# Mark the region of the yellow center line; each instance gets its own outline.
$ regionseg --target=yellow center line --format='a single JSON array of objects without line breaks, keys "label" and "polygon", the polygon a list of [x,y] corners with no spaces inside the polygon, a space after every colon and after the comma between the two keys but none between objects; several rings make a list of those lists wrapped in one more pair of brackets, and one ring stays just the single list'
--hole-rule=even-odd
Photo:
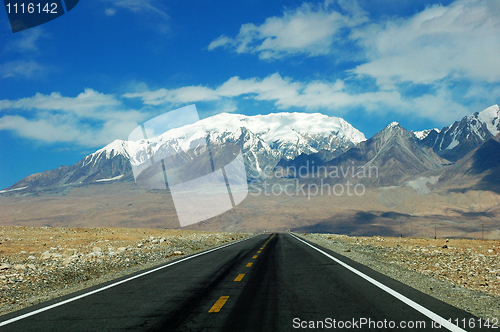
[{"label": "yellow center line", "polygon": [[253,263],[252,264],[251,262],[247,264],[246,267],[251,267]]},{"label": "yellow center line", "polygon": [[257,251],[257,253],[261,253],[261,251]]},{"label": "yellow center line", "polygon": [[258,257],[258,255],[254,255],[253,258],[254,259]]},{"label": "yellow center line", "polygon": [[241,281],[245,275],[246,274],[239,274],[235,279],[234,281]]},{"label": "yellow center line", "polygon": [[[264,248],[267,244],[274,236],[275,235],[274,233],[271,237],[271,238],[268,239],[260,249],[263,250]],[[260,251],[257,252],[260,253]]]},{"label": "yellow center line", "polygon": [[224,304],[228,300],[229,296],[221,296],[217,301],[212,307],[209,311],[209,313],[215,312],[219,312]]}]

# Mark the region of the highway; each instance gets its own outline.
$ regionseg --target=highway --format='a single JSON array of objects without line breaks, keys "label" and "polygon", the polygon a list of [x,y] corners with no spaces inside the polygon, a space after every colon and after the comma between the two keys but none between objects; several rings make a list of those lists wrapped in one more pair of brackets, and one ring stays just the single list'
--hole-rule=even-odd
[{"label": "highway", "polygon": [[[0,331],[52,331],[242,331],[347,330],[364,331],[485,331],[490,329],[478,327],[478,318],[395,281],[347,258],[297,238],[293,233],[259,234],[252,238],[214,250],[183,259],[99,286],[0,317]],[[448,322],[439,328],[436,322],[443,318],[452,319],[453,325]],[[472,320],[476,328],[468,328]]]}]

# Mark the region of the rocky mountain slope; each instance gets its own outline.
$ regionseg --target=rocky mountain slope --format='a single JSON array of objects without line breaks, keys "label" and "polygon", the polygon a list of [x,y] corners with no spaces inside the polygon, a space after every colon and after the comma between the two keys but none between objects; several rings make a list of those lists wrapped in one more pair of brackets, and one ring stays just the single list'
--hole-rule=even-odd
[{"label": "rocky mountain slope", "polygon": [[500,106],[494,105],[479,113],[477,112],[471,115],[463,117],[460,121],[455,121],[452,125],[445,127],[440,131],[432,130],[425,135],[419,135],[423,138],[421,142],[430,147],[442,157],[454,162],[458,160],[490,138],[497,135],[500,131]]},{"label": "rocky mountain slope", "polygon": [[332,157],[340,155],[353,145],[365,140],[365,136],[341,118],[331,117],[321,114],[297,113],[284,113],[250,116],[223,113],[202,120],[195,124],[169,130],[160,136],[136,142],[117,140],[81,160],[77,164],[31,175],[6,189],[28,188],[116,180],[132,180],[131,163],[138,166],[150,152],[152,155],[169,153],[182,154],[188,158],[195,158],[200,144],[200,138],[205,138],[207,144],[213,146],[226,143],[233,143],[241,148],[249,177],[258,178],[270,173],[281,158],[291,159],[303,153],[307,154],[316,153],[321,150],[329,153]]},{"label": "rocky mountain slope", "polygon": [[[470,115],[439,131],[434,129],[411,133],[395,121],[367,141],[364,135],[342,119],[319,114],[289,113],[249,116],[234,114],[220,114],[202,120],[195,124],[170,130],[156,137],[136,142],[117,140],[83,159],[76,164],[32,175],[18,182],[3,192],[21,194],[33,188],[62,187],[71,184],[84,184],[113,181],[133,181],[131,165],[140,164],[148,154],[159,155],[170,151],[183,160],[190,159],[192,168],[200,167],[195,158],[207,161],[204,145],[217,146],[232,144],[242,150],[248,181],[266,179],[271,172],[276,172],[276,167],[298,169],[305,166],[310,172],[321,167],[334,168],[352,176],[357,173],[353,180],[375,188],[405,185],[405,181],[420,181],[419,177],[434,177],[436,182],[441,175],[440,186],[472,185],[480,181],[485,185],[496,183],[495,176],[497,172],[491,164],[486,173],[482,168],[498,155],[495,146],[497,141],[492,137],[500,133],[500,108],[496,104],[481,112]],[[348,176],[339,174],[329,182],[344,182]],[[377,171],[368,176],[358,173],[360,169]],[[215,150],[212,155],[227,159],[221,151]],[[286,177],[297,177],[292,174],[285,174]]]},{"label": "rocky mountain slope", "polygon": [[51,170],[40,173],[33,174],[19,181],[6,190],[11,190],[17,188],[24,188],[28,189],[34,187],[60,186],[68,184],[75,184],[96,182],[122,179],[126,175],[131,179],[131,167],[130,162],[126,155],[120,153],[116,141],[106,147],[84,158],[74,165],[68,166],[62,166],[54,170]]},{"label": "rocky mountain slope", "polygon": [[333,172],[338,170],[338,177],[327,176],[335,182],[354,181],[360,181],[365,184],[377,186],[387,186],[400,185],[405,178],[433,169],[439,168],[448,163],[429,148],[421,145],[418,139],[410,132],[405,129],[397,122],[393,122],[381,131],[366,141],[360,142],[345,153],[325,163],[318,155],[302,155],[291,161],[282,160],[278,165],[286,169],[307,167],[310,173],[319,173],[323,176],[325,167]]},{"label": "rocky mountain slope", "polygon": [[444,171],[440,177],[439,181],[441,186],[445,186],[466,187],[466,189],[486,190],[491,190],[500,193],[500,134],[495,137],[492,137],[451,166]]}]

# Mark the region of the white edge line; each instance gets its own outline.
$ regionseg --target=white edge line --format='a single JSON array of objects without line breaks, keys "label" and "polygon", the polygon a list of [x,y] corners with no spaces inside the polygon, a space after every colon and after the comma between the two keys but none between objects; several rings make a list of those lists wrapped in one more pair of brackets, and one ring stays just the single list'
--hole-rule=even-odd
[{"label": "white edge line", "polygon": [[429,310],[405,296],[397,292],[372,278],[359,271],[347,264],[310,244],[298,237],[289,232],[290,235],[300,241],[323,254],[359,276],[395,297],[406,304],[423,314],[447,329],[451,331],[462,332],[468,332],[453,324],[449,321]]},{"label": "white edge line", "polygon": [[22,315],[5,321],[4,322],[0,322],[0,326],[4,326],[9,324],[40,313],[54,308],[77,300],[94,294],[116,286],[121,284],[146,275],[168,267],[182,262],[223,248],[244,241],[248,240],[261,234],[258,234],[253,236],[215,248],[199,253],[193,255],[165,265],[159,267],[134,276],[128,278],[117,282],[75,297],[39,309]]}]

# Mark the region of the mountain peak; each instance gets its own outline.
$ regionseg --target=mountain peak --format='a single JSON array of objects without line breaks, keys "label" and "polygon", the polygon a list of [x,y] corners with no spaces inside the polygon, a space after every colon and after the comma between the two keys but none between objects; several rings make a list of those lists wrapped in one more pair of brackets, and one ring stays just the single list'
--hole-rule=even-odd
[{"label": "mountain peak", "polygon": [[[283,112],[250,116],[240,114],[222,113],[201,120],[195,123],[166,131],[158,136],[146,140],[132,141],[116,140],[84,158],[74,165],[60,169],[45,172],[32,178],[19,181],[13,188],[28,186],[64,185],[74,183],[86,183],[119,179],[131,179],[131,164],[139,165],[150,156],[161,155],[165,153],[184,154],[186,158],[195,158],[202,140],[207,140],[207,144],[232,143],[239,146],[252,177],[259,178],[275,166],[281,158],[291,159],[301,154],[313,154],[323,150],[337,157],[356,144],[366,140],[363,134],[343,119],[318,113],[293,113]],[[267,166],[261,169],[261,165]]]},{"label": "mountain peak", "polygon": [[83,158],[83,166],[90,164],[95,164],[100,156],[105,152],[106,159],[111,159],[116,156],[120,155],[128,159],[130,158],[129,151],[129,145],[127,141],[119,140],[121,139],[116,139],[111,143],[91,154]]},{"label": "mountain peak", "polygon": [[106,152],[106,155],[108,159],[113,156],[119,154],[124,155],[122,156],[128,157],[127,149],[128,143],[127,141],[119,140],[121,139],[116,139],[111,143],[100,149],[95,152],[94,154],[101,154],[102,152]]},{"label": "mountain peak", "polygon": [[386,129],[389,129],[398,127],[402,127],[401,126],[398,122],[394,121],[395,122],[392,122],[388,125],[384,128]]},{"label": "mountain peak", "polygon": [[449,126],[445,127],[436,135],[429,135],[422,139],[422,143],[430,147],[442,157],[451,161],[457,161],[476,148],[491,137],[500,133],[500,109],[498,105],[494,105],[482,111],[463,117],[460,121],[456,121]]},{"label": "mountain peak", "polygon": [[258,135],[267,143],[271,143],[276,141],[289,142],[295,142],[303,136],[333,134],[343,137],[354,144],[366,140],[365,135],[341,118],[333,117],[318,113],[279,112],[281,113],[272,113],[265,115],[257,115],[249,116],[240,114],[222,113],[204,119],[200,122],[207,131],[225,131],[236,132],[240,127],[245,127],[249,130]]},{"label": "mountain peak", "polygon": [[379,172],[376,177],[360,178],[360,181],[368,185],[385,186],[401,185],[406,178],[424,172],[442,167],[441,159],[431,149],[420,146],[419,141],[415,138],[414,134],[408,131],[397,122],[393,122],[382,130],[366,141],[358,144],[342,155],[328,162],[328,166],[346,167],[350,166],[363,167],[367,170],[374,166]]},{"label": "mountain peak", "polygon": [[403,127],[401,125],[399,122],[394,122],[396,121],[392,122],[384,128],[381,132],[385,132],[389,131],[391,132],[395,130],[397,131],[402,130],[406,131],[407,130]]},{"label": "mountain peak", "polygon": [[500,118],[500,108],[498,105],[494,105],[487,108],[478,114],[478,118],[481,122],[485,123],[488,129],[493,136],[495,136],[500,132],[499,128],[500,126],[499,122]]},{"label": "mountain peak", "polygon": [[439,134],[440,130],[441,129],[435,128],[431,129],[428,129],[420,131],[414,131],[413,133],[417,139],[422,140],[428,136],[432,131],[434,131]]},{"label": "mountain peak", "polygon": [[[161,134],[158,139],[154,138],[155,146],[151,148],[153,153],[169,142],[174,144],[178,143],[180,148],[185,151],[189,148],[196,138],[205,137],[208,132],[210,142],[240,142],[245,154],[253,154],[263,149],[277,157],[293,158],[303,153],[309,154],[318,152],[320,150],[327,150],[338,154],[352,146],[367,139],[364,135],[350,124],[341,118],[333,117],[318,113],[296,113],[283,112],[264,115],[257,115],[249,116],[241,114],[222,113],[203,119],[196,123],[173,129]],[[133,161],[144,147],[131,142],[126,142],[129,148],[127,151]],[[245,141],[241,142],[241,137],[248,137]]]},{"label": "mountain peak", "polygon": [[410,140],[415,140],[414,134],[407,130],[397,122],[392,122],[383,129],[376,134],[370,139],[373,141],[377,141],[381,144],[386,144],[391,141]]}]

